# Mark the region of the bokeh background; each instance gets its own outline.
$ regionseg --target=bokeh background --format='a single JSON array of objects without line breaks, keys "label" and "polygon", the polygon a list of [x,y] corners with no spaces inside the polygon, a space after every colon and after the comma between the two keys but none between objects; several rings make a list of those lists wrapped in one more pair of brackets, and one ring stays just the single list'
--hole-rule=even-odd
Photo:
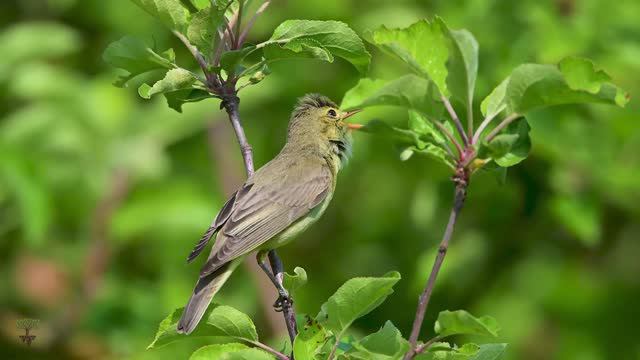
[{"label": "bokeh background", "polygon": [[[3,0],[0,6],[0,300],[0,358],[132,358],[137,359],[186,358],[191,351],[212,340],[191,340],[146,352],[161,319],[188,299],[200,265],[186,265],[185,257],[231,191],[244,177],[238,149],[227,121],[215,100],[185,105],[183,115],[169,109],[161,98],[146,102],[137,96],[135,85],[122,90],[111,85],[117,74],[100,59],[105,45],[129,33],[174,49],[183,66],[196,68],[187,53],[162,26],[127,0]],[[461,309],[495,317],[502,326],[501,341],[510,343],[505,359],[639,359],[640,347],[640,107],[635,99],[640,91],[640,2],[633,0],[481,0],[459,1],[308,0],[304,1],[275,1],[256,25],[250,41],[263,41],[283,19],[342,19],[359,32],[381,25],[405,26],[422,17],[441,15],[452,28],[469,28],[481,44],[476,104],[521,62],[554,63],[569,55],[589,56],[599,64],[633,97],[626,110],[603,106],[564,106],[531,114],[533,155],[510,171],[505,185],[500,185],[489,175],[475,177],[427,316],[422,337],[429,338],[437,311]],[[348,278],[397,270],[404,276],[393,295],[379,308],[355,324],[354,335],[377,330],[388,318],[408,336],[418,295],[427,276],[450,209],[452,188],[447,169],[423,157],[400,162],[392,142],[358,133],[352,163],[340,176],[336,197],[323,219],[297,241],[280,252],[288,270],[302,265],[311,279],[295,296],[297,312],[315,314],[328,296]],[[348,64],[338,59],[332,64],[306,60],[277,63],[267,80],[241,92],[241,112],[258,167],[273,157],[284,143],[288,117],[296,98],[308,92],[321,92],[337,100],[358,81],[358,73]],[[262,337],[278,348],[283,343],[281,318],[269,310],[275,297],[264,278],[249,265],[238,270],[216,300],[251,314]],[[373,50],[372,76],[390,77],[404,72],[400,64]],[[22,318],[41,319],[31,349],[19,342],[15,321]],[[407,114],[383,107],[357,116],[361,123],[378,116],[402,127]]]}]

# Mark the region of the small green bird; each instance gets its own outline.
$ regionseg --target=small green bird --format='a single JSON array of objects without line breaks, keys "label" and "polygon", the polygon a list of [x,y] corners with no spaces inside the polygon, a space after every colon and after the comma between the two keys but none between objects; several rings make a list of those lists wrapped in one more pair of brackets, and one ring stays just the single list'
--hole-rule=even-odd
[{"label": "small green bird", "polygon": [[[349,124],[343,121],[358,111],[342,112],[329,98],[316,94],[309,94],[300,99],[290,119],[286,144],[277,156],[254,173],[224,205],[208,229],[188,257],[189,263],[200,254],[210,239],[217,233],[217,237],[208,259],[203,267],[192,295],[177,326],[177,332],[188,334],[193,331],[201,319],[212,298],[247,254],[258,249],[258,262],[273,282],[278,285],[266,266],[265,259],[266,252],[284,245],[315,222],[323,214],[331,199],[336,185],[337,173],[350,157],[352,139],[350,130],[361,128],[359,124]],[[286,296],[286,291],[279,286],[280,297]]]}]

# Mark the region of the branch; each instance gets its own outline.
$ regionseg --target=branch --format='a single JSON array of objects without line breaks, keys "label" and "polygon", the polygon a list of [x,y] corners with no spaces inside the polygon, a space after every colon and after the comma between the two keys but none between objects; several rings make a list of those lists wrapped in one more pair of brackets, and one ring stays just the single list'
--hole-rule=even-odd
[{"label": "branch", "polygon": [[417,353],[417,343],[421,328],[435,283],[439,271],[444,260],[457,218],[463,207],[466,195],[469,177],[469,173],[462,168],[458,168],[454,181],[456,185],[453,205],[447,226],[441,242],[438,251],[434,264],[426,285],[419,299],[419,303],[409,339],[410,349],[405,355],[404,360],[411,360]]},{"label": "branch", "polygon": [[[297,328],[295,316],[295,312],[292,301],[290,302],[283,302],[282,306],[282,310],[292,346],[293,346],[294,340],[297,334]],[[272,272],[280,285],[282,286],[284,273],[283,266],[282,262],[275,251],[276,250],[270,250],[268,255],[272,270]]]},{"label": "branch", "polygon": [[254,346],[272,354],[277,358],[280,360],[290,360],[290,358],[282,353],[264,344],[257,341],[252,341],[244,339],[248,344],[250,344]]},{"label": "branch", "polygon": [[465,146],[469,144],[469,140],[460,120],[457,114],[453,108],[449,100],[443,95],[441,95],[441,99],[443,102],[449,114],[455,125],[457,130],[461,137]]},{"label": "branch", "polygon": [[508,116],[489,133],[485,139],[487,143],[489,142],[501,131],[515,120],[521,117],[523,115],[516,113],[514,113]]},{"label": "branch", "polygon": [[238,48],[241,48],[249,32],[253,26],[258,17],[264,12],[269,5],[271,0],[266,0],[256,11],[243,30],[238,39]]},{"label": "branch", "polygon": [[235,95],[231,95],[224,98],[223,99],[222,105],[228,113],[229,119],[235,132],[237,140],[238,140],[243,158],[246,172],[248,178],[252,176],[254,172],[252,149],[247,139],[240,121],[239,108],[239,103],[240,99]]}]

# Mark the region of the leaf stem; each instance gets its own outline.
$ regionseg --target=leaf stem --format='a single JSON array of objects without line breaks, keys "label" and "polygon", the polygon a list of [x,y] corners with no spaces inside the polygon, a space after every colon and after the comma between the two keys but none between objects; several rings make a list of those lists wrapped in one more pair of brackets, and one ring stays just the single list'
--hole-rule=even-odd
[{"label": "leaf stem", "polygon": [[456,183],[453,204],[448,223],[437,253],[432,269],[425,287],[420,297],[409,341],[410,347],[409,351],[405,355],[404,360],[410,360],[416,355],[418,350],[417,343],[421,328],[435,283],[438,274],[445,257],[452,234],[459,214],[463,207],[466,196],[470,173],[464,168],[459,165],[453,180]]},{"label": "leaf stem", "polygon": [[442,337],[438,336],[436,336],[434,337],[423,344],[416,347],[415,353],[418,354],[419,354],[427,350],[434,343],[442,339]]},{"label": "leaf stem", "polygon": [[447,130],[442,123],[436,120],[434,120],[434,124],[438,127],[440,131],[444,133],[454,145],[460,156],[462,156],[463,152],[462,146],[461,146],[457,140],[450,131]]},{"label": "leaf stem", "polygon": [[284,354],[272,348],[265,344],[261,343],[257,341],[253,341],[248,339],[242,339],[242,340],[254,346],[272,354],[277,358],[281,360],[290,360],[290,358]]},{"label": "leaf stem", "polygon": [[340,333],[336,335],[336,340],[334,344],[327,360],[333,360],[334,357],[341,339],[345,329],[343,329]]},{"label": "leaf stem", "polygon": [[213,85],[216,86],[220,85],[217,78],[211,76],[211,75],[207,68],[208,68],[207,63],[204,57],[196,47],[190,43],[188,39],[181,33],[175,30],[174,29],[173,33],[185,46],[190,52],[195,59],[202,70],[207,80],[209,86]]},{"label": "leaf stem", "polygon": [[249,32],[253,26],[258,17],[263,13],[270,4],[271,0],[267,0],[263,2],[263,3],[256,11],[243,30],[239,37],[238,42],[238,47],[241,48]]},{"label": "leaf stem", "polygon": [[489,133],[485,139],[486,142],[489,142],[501,131],[515,120],[521,117],[523,115],[516,113],[514,113],[508,116]]},{"label": "leaf stem", "polygon": [[469,140],[460,120],[457,114],[453,108],[450,101],[443,95],[441,95],[441,99],[444,104],[446,109],[455,125],[457,130],[462,138],[465,147],[469,144]]},{"label": "leaf stem", "polygon": [[473,135],[474,126],[473,111],[473,97],[470,97],[468,106],[467,107],[467,135],[468,139],[471,139]]},{"label": "leaf stem", "polygon": [[482,133],[485,129],[492,121],[498,114],[500,112],[495,112],[495,113],[489,116],[485,117],[483,121],[478,128],[473,136],[471,143],[472,144],[476,144],[478,141]]},{"label": "leaf stem", "polygon": [[235,42],[235,49],[239,49],[240,45],[239,38],[241,34],[240,27],[241,29],[242,16],[243,12],[244,2],[243,0],[239,0],[239,6],[238,10],[236,14],[237,16],[237,20],[235,24],[235,37],[234,35]]}]

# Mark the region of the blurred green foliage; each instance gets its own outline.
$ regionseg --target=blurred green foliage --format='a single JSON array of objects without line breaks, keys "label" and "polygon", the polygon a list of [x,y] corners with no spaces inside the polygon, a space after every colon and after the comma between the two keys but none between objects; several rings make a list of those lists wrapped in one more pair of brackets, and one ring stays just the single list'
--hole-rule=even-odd
[{"label": "blurred green foliage", "polygon": [[[160,320],[187,300],[199,267],[183,260],[225,199],[221,180],[232,172],[240,175],[240,155],[234,140],[221,144],[223,153],[213,157],[209,142],[209,126],[225,130],[227,121],[214,99],[184,106],[182,115],[168,108],[161,97],[145,102],[135,94],[144,77],[124,91],[112,85],[118,74],[100,59],[106,45],[129,33],[163,49],[173,47],[181,67],[195,68],[184,48],[159,24],[129,1],[23,0],[4,2],[0,17],[0,234],[0,354],[1,358],[179,358],[211,340],[193,340],[146,351]],[[502,327],[499,340],[510,344],[505,359],[632,359],[640,356],[638,341],[640,274],[640,126],[637,122],[640,107],[634,99],[640,88],[640,3],[634,0],[454,1],[308,1],[275,2],[257,23],[248,42],[265,41],[282,21],[293,18],[345,21],[360,34],[379,25],[402,26],[438,13],[453,28],[468,28],[480,42],[479,74],[476,84],[476,113],[481,99],[517,65],[524,62],[555,63],[570,55],[590,57],[633,97],[624,110],[605,106],[563,106],[528,114],[533,143],[529,160],[512,168],[505,185],[498,185],[490,175],[475,177],[424,324],[433,324],[440,310],[464,308],[473,313],[492,315]],[[300,239],[280,252],[288,270],[303,265],[310,281],[295,294],[297,312],[313,314],[338,286],[351,277],[399,271],[404,277],[384,304],[352,325],[353,334],[376,332],[390,318],[403,334],[408,334],[418,295],[427,276],[449,211],[452,194],[447,167],[420,156],[401,163],[390,142],[357,134],[353,160],[341,176],[334,201],[321,221]],[[296,98],[308,92],[321,92],[338,101],[360,78],[351,65],[338,59],[332,64],[315,61],[285,61],[272,65],[272,73],[261,83],[243,90],[241,112],[258,167],[274,156],[283,144],[288,117]],[[44,347],[56,333],[52,327],[76,299],[82,299],[88,259],[100,233],[104,211],[123,178],[129,189],[105,223],[110,257],[96,292],[70,331],[54,347]],[[253,279],[243,268],[236,272],[216,300],[251,315],[263,339],[270,337],[276,349],[284,343],[280,334],[271,334]],[[397,62],[370,49],[373,53],[372,78],[391,78],[405,72]],[[19,343],[15,320],[22,318],[42,319],[31,349]],[[377,117],[396,125],[406,125],[406,111],[376,107],[355,120]],[[238,167],[220,170],[223,160]],[[425,325],[424,338],[434,333]]]}]

